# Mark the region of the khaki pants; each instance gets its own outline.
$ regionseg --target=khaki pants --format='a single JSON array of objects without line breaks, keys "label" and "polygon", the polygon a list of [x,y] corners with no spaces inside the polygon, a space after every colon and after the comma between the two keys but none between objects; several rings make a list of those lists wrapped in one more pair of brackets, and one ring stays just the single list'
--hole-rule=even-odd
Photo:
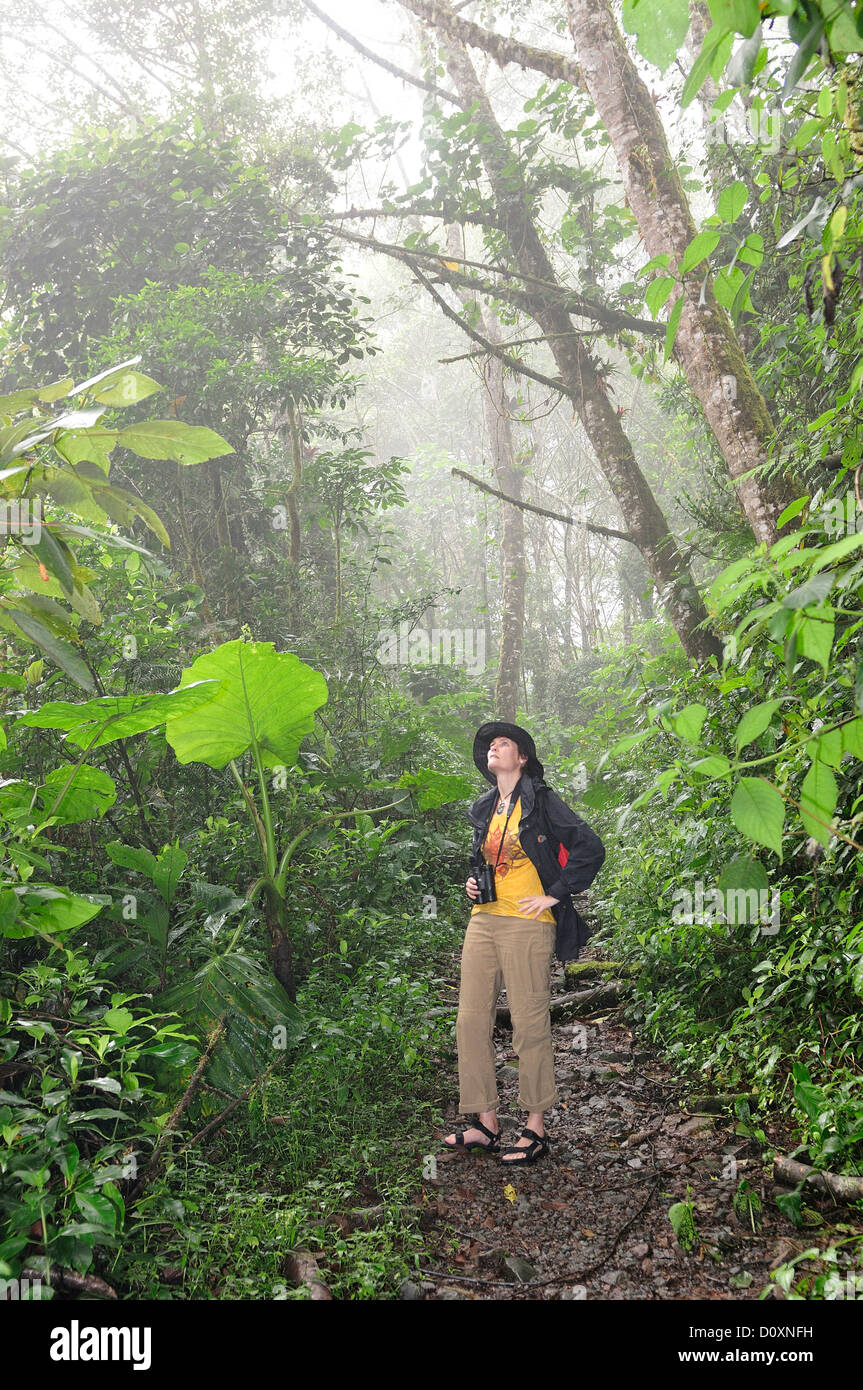
[{"label": "khaki pants", "polygon": [[494,1111],[498,1105],[493,1036],[497,998],[503,983],[506,987],[513,1028],[513,1047],[519,1058],[519,1105],[531,1111],[544,1111],[560,1099],[555,1085],[550,1013],[551,962],[554,951],[556,923],[480,912],[470,916],[462,947],[459,1006],[456,1025],[461,1113]]}]

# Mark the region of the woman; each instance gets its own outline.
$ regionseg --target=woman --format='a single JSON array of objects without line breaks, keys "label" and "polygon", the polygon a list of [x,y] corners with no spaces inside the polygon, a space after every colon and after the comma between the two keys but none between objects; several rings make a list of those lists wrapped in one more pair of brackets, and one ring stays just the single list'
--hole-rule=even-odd
[{"label": "woman", "polygon": [[[606,856],[601,840],[546,784],[531,735],[515,724],[495,720],[479,727],[474,742],[474,762],[493,787],[473,804],[468,816],[475,829],[471,860],[479,868],[481,853],[494,870],[495,900],[483,903],[473,872],[464,887],[474,903],[463,943],[457,1033],[461,1113],[477,1113],[477,1123],[445,1137],[448,1149],[463,1146],[501,1153],[503,1163],[530,1163],[548,1152],[549,1140],[544,1131],[544,1111],[558,1101],[549,1011],[551,958],[576,959],[587,938],[587,926],[572,905],[571,894],[583,891],[593,881]],[[527,1124],[516,1144],[500,1149],[493,1036],[497,996],[505,983],[513,1028],[513,1046],[519,1057],[519,1104],[528,1110]]]}]

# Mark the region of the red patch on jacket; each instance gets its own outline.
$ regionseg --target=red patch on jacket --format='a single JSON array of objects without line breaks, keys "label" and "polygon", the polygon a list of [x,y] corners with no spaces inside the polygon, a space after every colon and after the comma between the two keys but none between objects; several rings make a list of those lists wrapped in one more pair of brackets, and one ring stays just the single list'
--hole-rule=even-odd
[{"label": "red patch on jacket", "polygon": [[558,856],[558,860],[562,868],[565,867],[569,857],[569,852],[566,847],[561,844],[559,848]]}]

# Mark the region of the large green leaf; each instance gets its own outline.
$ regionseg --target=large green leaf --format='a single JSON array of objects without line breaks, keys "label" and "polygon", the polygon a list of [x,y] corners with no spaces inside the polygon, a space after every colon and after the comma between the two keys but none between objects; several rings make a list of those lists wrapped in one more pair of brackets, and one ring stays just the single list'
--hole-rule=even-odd
[{"label": "large green leaf", "polygon": [[42,562],[46,569],[58,579],[66,595],[70,595],[74,587],[74,581],[69,561],[74,562],[74,558],[68,548],[55,537],[49,527],[43,523],[40,529],[40,538],[38,544],[32,545],[30,549],[37,560]]},{"label": "large green leaf", "polygon": [[719,196],[717,204],[717,214],[725,222],[734,223],[743,211],[749,195],[748,187],[742,180],[736,180],[722,190]]},{"label": "large green leaf", "polygon": [[166,903],[170,904],[174,898],[178,881],[188,861],[188,854],[177,844],[164,846],[159,855],[155,865],[154,882],[157,890]]},{"label": "large green leaf", "polygon": [[[134,494],[118,488],[99,479],[87,478],[86,483],[90,487],[92,496],[98,504],[111,519],[121,524],[131,525],[137,516],[141,518],[166,546],[170,547],[170,538],[163,523],[154,510]],[[81,479],[80,471],[76,476]]]},{"label": "large green leaf", "polygon": [[857,21],[859,21],[859,10],[856,16],[847,5],[836,14],[836,6],[831,5],[826,13],[837,16],[827,22],[826,28],[830,50],[834,54],[863,52],[863,38],[857,28]]},{"label": "large green leaf", "polygon": [[52,521],[51,526],[53,533],[58,536],[69,536],[76,538],[97,540],[104,546],[133,551],[152,558],[152,552],[147,548],[118,535],[98,532],[89,527],[81,526],[74,523]]},{"label": "large green leaf", "polygon": [[784,821],[784,802],[778,790],[764,778],[759,776],[747,776],[740,779],[731,800],[731,814],[733,823],[740,832],[752,840],[774,850],[782,861],[781,839]]},{"label": "large green leaf", "polygon": [[838,786],[835,776],[828,765],[816,759],[812,763],[801,786],[799,813],[807,832],[827,848],[832,836],[831,825],[838,799]]},{"label": "large green leaf", "polygon": [[[21,441],[27,439],[33,430],[34,422],[31,418],[21,422],[0,428],[0,463],[9,463],[20,451],[18,447]],[[45,437],[52,432],[48,428],[41,437]],[[8,474],[9,470],[3,470]]]},{"label": "large green leaf", "polygon": [[117,442],[143,458],[163,460],[169,459],[184,464],[196,464],[212,458],[234,453],[234,449],[218,433],[201,426],[192,426],[176,420],[155,420],[132,425],[120,431]]},{"label": "large green leaf", "polygon": [[751,36],[738,45],[727,65],[726,72],[726,82],[729,87],[748,86],[755,72],[756,63],[764,39],[760,23],[756,27]]},{"label": "large green leaf", "polygon": [[623,24],[626,32],[637,35],[637,46],[640,53],[648,60],[664,71],[675,57],[686,36],[690,22],[688,0],[623,0]]},{"label": "large green leaf", "polygon": [[[73,387],[69,382],[70,388],[68,394],[77,395],[89,390],[98,385],[103,389],[107,388],[124,374],[130,368],[140,363],[141,359],[141,353],[113,367],[106,369]],[[42,395],[41,399],[51,399]]]},{"label": "large green leaf", "polygon": [[644,299],[654,319],[676,284],[675,278],[668,276],[659,276],[651,281],[644,292]]},{"label": "large green leaf", "polygon": [[105,849],[112,861],[120,867],[128,868],[141,873],[152,880],[155,876],[156,866],[156,859],[152,852],[144,847],[127,846],[118,841],[112,841],[105,844]]},{"label": "large green leaf", "polygon": [[813,16],[811,11],[806,11],[811,23],[808,30],[799,42],[797,50],[792,59],[787,72],[780,100],[787,98],[805,73],[821,42],[825,28],[823,16],[817,13]]},{"label": "large green leaf", "polygon": [[747,710],[738,722],[735,737],[736,750],[738,754],[742,748],[759,737],[768,727],[775,711],[781,704],[782,700],[778,698],[756,704]]},{"label": "large green leaf", "polygon": [[39,422],[31,420],[25,422],[30,430],[11,446],[11,453],[13,457],[28,451],[60,430],[73,430],[89,428],[95,425],[104,413],[105,406],[95,406],[84,409],[68,411],[59,416]]},{"label": "large green leaf", "polygon": [[118,407],[125,407],[136,403],[163,389],[158,383],[144,374],[129,369],[120,373],[111,382],[107,382],[93,395],[96,401],[103,404]]},{"label": "large green leaf", "polygon": [[256,741],[266,766],[282,765],[289,767],[295,763],[301,740],[314,729],[314,711],[326,702],[328,693],[324,677],[293,654],[276,652],[273,643],[247,642],[237,639],[202,655],[181,674],[181,690],[188,683],[210,679],[222,681],[221,693],[204,708],[191,714],[178,712],[167,719],[165,734],[180,763],[202,762],[216,769],[224,768],[230,760],[243,755]]},{"label": "large green leaf", "polygon": [[705,35],[701,49],[693,64],[682,91],[679,103],[683,109],[693,100],[703,85],[716,60],[723,66],[733,45],[733,35],[726,29],[715,24]]},{"label": "large green leaf", "polygon": [[[717,885],[726,902],[726,919],[732,923],[756,920],[746,911],[747,897],[742,900],[736,895],[742,892],[745,896],[754,891],[758,895],[767,895],[769,891],[769,880],[764,866],[750,855],[737,855],[722,868]],[[759,897],[756,901],[765,902],[765,897]],[[738,908],[736,912],[731,904]]]},{"label": "large green leaf", "polygon": [[759,0],[706,0],[714,24],[724,30],[729,30],[743,34],[747,38],[753,35],[760,20]]},{"label": "large green leaf", "polygon": [[[11,571],[17,584],[29,590],[40,598],[66,598],[73,608],[94,625],[101,623],[101,612],[93,594],[85,585],[75,584],[68,593],[59,579],[43,579],[37,563],[31,556],[25,555]],[[58,606],[58,614],[68,617],[65,611]],[[12,606],[18,606],[19,596],[14,594],[15,602]]]},{"label": "large green leaf", "polygon": [[108,900],[104,895],[76,895],[52,885],[29,885],[13,891],[19,895],[19,914],[16,921],[4,924],[3,935],[18,939],[45,933],[52,936],[72,930],[90,920],[99,913]]},{"label": "large green leaf", "polygon": [[110,455],[117,442],[117,431],[103,426],[99,425],[86,429],[59,432],[54,442],[57,453],[71,464],[76,465],[84,461],[96,463],[107,477],[110,469]]},{"label": "large green leaf", "polygon": [[680,738],[694,744],[699,744],[702,725],[708,714],[707,708],[699,703],[694,703],[687,706],[672,718],[672,726],[676,735]]},{"label": "large green leaf", "polygon": [[306,1028],[300,1012],[260,962],[240,951],[213,957],[189,979],[184,980],[155,1001],[158,1008],[180,1012],[184,1019],[215,1020],[226,1014],[226,1032],[207,1071],[210,1083],[236,1095],[279,1056],[279,1044],[290,1048],[304,1035]]},{"label": "large green leaf", "polygon": [[32,495],[48,495],[63,507],[85,521],[103,523],[109,520],[107,513],[94,498],[91,480],[81,477],[73,468],[59,468],[45,463],[32,467],[29,490]]},{"label": "large green leaf", "polygon": [[475,798],[475,792],[471,783],[465,778],[458,775],[442,774],[426,769],[422,769],[416,773],[407,773],[402,775],[395,785],[412,789],[416,793],[419,809],[425,810],[456,801]]},{"label": "large green leaf", "polygon": [[65,377],[54,383],[37,388],[37,396],[39,401],[45,403],[51,403],[70,394],[73,389],[73,381],[71,377]]},{"label": "large green leaf", "polygon": [[43,814],[50,815],[60,824],[69,824],[103,816],[107,810],[116,800],[116,785],[110,776],[100,769],[83,764],[77,770],[74,779],[59,804],[55,808],[54,803],[68,780],[71,772],[70,767],[57,767],[47,774],[38,794]]},{"label": "large green leaf", "polygon": [[[158,727],[175,711],[194,717],[200,717],[197,712],[210,701],[218,690],[218,680],[195,681],[165,694],[97,697],[80,705],[64,701],[51,702],[19,718],[15,723],[33,727],[67,730],[67,740],[81,747],[94,748]],[[109,725],[94,739],[96,730],[109,719]]]},{"label": "large green leaf", "polygon": [[815,608],[800,611],[798,616],[797,647],[799,654],[822,665],[826,674],[828,672],[835,631],[835,610],[826,602]]},{"label": "large green leaf", "polygon": [[730,761],[722,755],[712,754],[696,760],[689,765],[691,771],[702,776],[712,778],[721,778],[726,776],[730,767]]},{"label": "large green leaf", "polygon": [[8,394],[0,395],[0,414],[10,417],[15,414],[34,405],[38,399],[38,390],[34,388],[23,388]]},{"label": "large green leaf", "polygon": [[709,229],[696,234],[685,250],[678,267],[679,274],[684,274],[698,265],[705,259],[711,255],[718,245],[721,237],[721,232],[714,229]]},{"label": "large green leaf", "polygon": [[10,623],[15,625],[23,634],[38,646],[81,687],[87,690],[95,690],[95,684],[90,671],[68,642],[59,637],[35,617],[19,608],[8,608],[0,613],[0,625],[11,631]]}]

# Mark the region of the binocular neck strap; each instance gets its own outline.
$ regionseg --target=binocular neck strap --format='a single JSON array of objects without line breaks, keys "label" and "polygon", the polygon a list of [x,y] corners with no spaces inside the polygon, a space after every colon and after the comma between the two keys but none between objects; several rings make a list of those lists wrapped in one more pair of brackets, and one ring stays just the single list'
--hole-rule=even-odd
[{"label": "binocular neck strap", "polygon": [[[494,867],[495,873],[498,865],[509,821],[518,799],[518,794],[520,790],[521,777],[511,793],[511,801],[509,811],[506,818],[498,848],[497,856]],[[495,806],[493,801],[492,806],[492,814],[490,818],[486,832],[487,836],[493,818],[495,813]]]}]

